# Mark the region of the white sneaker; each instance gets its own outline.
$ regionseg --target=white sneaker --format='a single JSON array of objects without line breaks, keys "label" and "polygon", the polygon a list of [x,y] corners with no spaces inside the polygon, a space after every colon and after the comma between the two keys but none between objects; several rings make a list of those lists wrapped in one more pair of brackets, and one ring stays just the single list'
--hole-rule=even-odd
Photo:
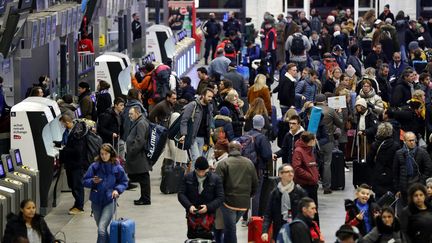
[{"label": "white sneaker", "polygon": [[350,169],[346,167],[344,168],[345,170],[345,172],[350,172]]}]

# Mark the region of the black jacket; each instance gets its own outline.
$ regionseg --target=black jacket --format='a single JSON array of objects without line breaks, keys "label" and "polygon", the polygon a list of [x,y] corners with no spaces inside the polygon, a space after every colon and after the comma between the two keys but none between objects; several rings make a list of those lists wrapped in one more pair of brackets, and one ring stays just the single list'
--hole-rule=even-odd
[{"label": "black jacket", "polygon": [[[7,217],[7,222],[4,236],[2,242],[5,243],[10,243],[14,242],[19,237],[23,237],[21,238],[27,239],[27,229],[26,224],[21,213],[18,215],[11,213]],[[55,239],[44,219],[41,215],[35,214],[33,221],[33,226],[36,231],[40,233],[42,243],[53,243]]]},{"label": "black jacket", "polygon": [[398,218],[394,218],[394,221],[392,226],[388,226],[384,224],[380,216],[376,220],[376,227],[373,228],[367,235],[363,237],[361,243],[387,243],[391,241],[393,239],[395,243],[406,243],[406,238],[405,234],[401,231],[400,223]]},{"label": "black jacket", "polygon": [[[346,212],[345,223],[357,227],[361,235],[366,235],[366,226],[364,221],[363,220],[359,221],[356,217],[360,212],[356,205],[357,199],[353,200],[355,201],[349,199],[345,199],[345,210]],[[379,210],[379,206],[374,202],[374,198],[371,196],[368,202],[369,206],[368,214],[369,218],[371,221],[372,229],[376,224],[374,217],[374,212],[378,210]]]},{"label": "black jacket", "polygon": [[[65,170],[71,170],[85,168],[89,162],[86,156],[86,149],[85,132],[82,128],[83,123],[76,123],[69,133],[67,137],[67,143],[63,139],[62,143],[65,145],[61,151],[60,149],[59,158],[60,162],[65,165]],[[77,129],[79,125],[81,128]]]},{"label": "black jacket", "polygon": [[432,206],[428,203],[426,203],[427,209],[425,210],[419,210],[414,204],[410,204],[402,210],[400,218],[401,224],[401,231],[406,234],[408,239],[410,243],[432,243],[432,233],[431,229],[432,219]]},{"label": "black jacket", "polygon": [[399,144],[398,141],[394,141],[392,137],[382,139],[378,139],[372,143],[370,151],[367,155],[367,159],[366,160],[371,169],[370,180],[374,191],[377,195],[377,197],[384,194],[388,191],[394,192],[393,181],[393,159],[394,155],[399,148]]},{"label": "black jacket", "polygon": [[289,130],[284,137],[281,149],[275,153],[278,157],[282,157],[282,162],[291,164],[292,158],[293,153],[295,148],[295,143],[300,137],[304,130],[305,129],[301,128],[300,129],[296,134],[292,134]]},{"label": "black jacket", "polygon": [[278,93],[278,98],[280,102],[280,105],[287,106],[287,107],[294,106],[295,106],[295,84],[294,80],[290,80],[285,74],[284,76],[282,76],[277,87],[273,90],[273,93]]},{"label": "black jacket", "polygon": [[401,107],[406,105],[407,104],[406,102],[411,99],[412,95],[411,94],[411,89],[409,85],[406,81],[400,80],[398,84],[396,84],[396,85],[392,91],[392,95],[391,104],[392,107]]},{"label": "black jacket", "polygon": [[184,176],[183,180],[180,186],[178,194],[178,199],[188,213],[189,209],[193,204],[197,209],[199,205],[206,205],[207,207],[208,213],[215,213],[216,209],[220,207],[224,201],[224,193],[222,179],[217,174],[210,172],[207,173],[207,177],[204,181],[203,190],[201,194],[198,193],[198,186],[199,186],[196,174],[195,172],[191,172]]},{"label": "black jacket", "polygon": [[120,114],[117,114],[114,110],[114,108],[109,108],[99,115],[97,126],[97,130],[104,143],[108,143],[112,144],[113,143],[113,139],[112,134],[115,133],[120,136],[122,133],[121,128],[122,130],[122,120]]},{"label": "black jacket", "polygon": [[244,134],[246,135],[250,135],[254,137],[255,138],[254,142],[255,146],[255,150],[257,154],[257,162],[258,168],[256,169],[268,169],[267,167],[268,161],[269,163],[272,159],[272,153],[271,144],[268,139],[264,134],[259,131],[255,129],[254,129]]},{"label": "black jacket", "polygon": [[307,227],[302,223],[300,222],[290,225],[292,242],[295,243],[313,243],[316,241],[313,241],[311,234],[311,228],[317,226],[313,223],[312,219],[306,217],[302,214],[300,214],[295,218],[301,220],[306,223]]},{"label": "black jacket", "polygon": [[151,122],[159,124],[163,126],[167,127],[169,126],[169,122],[171,115],[174,111],[174,106],[171,104],[165,99],[164,100],[155,105],[149,114],[149,119]]},{"label": "black jacket", "polygon": [[112,102],[111,95],[107,92],[103,92],[105,93],[98,93],[96,96],[96,108],[98,118],[99,116],[99,115],[106,111],[106,110],[112,106]]},{"label": "black jacket", "polygon": [[[410,178],[409,179],[407,174],[406,159],[406,154],[403,149],[399,149],[396,153],[394,157],[393,170],[394,176],[393,180],[396,192],[400,191],[404,194],[410,186],[408,182]],[[429,178],[432,174],[432,164],[431,159],[427,151],[419,147],[416,154],[413,156],[416,162],[413,166],[413,172],[420,171],[420,182],[424,184],[427,178]]]},{"label": "black jacket", "polygon": [[[377,129],[378,124],[378,120],[377,116],[373,113],[371,109],[368,109],[368,113],[365,118],[365,130],[363,131],[366,135],[367,140],[368,144],[372,144],[372,143],[375,139],[375,137]],[[359,124],[360,117],[359,113],[357,119],[357,124]]]},{"label": "black jacket", "polygon": [[[262,232],[267,233],[269,229],[271,224],[273,224],[273,232],[279,232],[279,231],[283,224],[287,223],[282,217],[281,210],[281,206],[282,194],[277,187],[271,192],[266,209],[264,213],[264,218]],[[307,197],[307,193],[300,185],[296,185],[293,191],[289,193],[291,202],[292,218],[296,217],[298,213],[298,203],[303,197]],[[274,233],[272,238],[276,241],[278,233]]]},{"label": "black jacket", "polygon": [[406,132],[410,131],[417,135],[417,138],[419,134],[423,135],[425,126],[425,122],[421,117],[417,115],[415,111],[413,110],[408,106],[404,106],[400,109],[396,109],[398,110],[392,109],[388,110],[388,114],[393,118],[399,122],[401,126],[401,129],[405,131]]},{"label": "black jacket", "polygon": [[372,52],[370,53],[369,53],[365,60],[364,64],[365,68],[374,67],[372,68],[377,68],[377,64],[376,66],[378,60],[382,60],[383,63],[388,63],[388,61],[386,55],[382,52],[378,54],[376,52]]},{"label": "black jacket", "polygon": [[230,116],[232,120],[232,124],[234,133],[234,137],[237,137],[235,138],[242,136],[243,130],[243,123],[244,119],[242,115],[240,114],[241,110],[241,108],[240,108],[237,110],[233,104],[225,100],[220,103],[218,108],[220,109],[221,107],[226,106],[230,111]]}]

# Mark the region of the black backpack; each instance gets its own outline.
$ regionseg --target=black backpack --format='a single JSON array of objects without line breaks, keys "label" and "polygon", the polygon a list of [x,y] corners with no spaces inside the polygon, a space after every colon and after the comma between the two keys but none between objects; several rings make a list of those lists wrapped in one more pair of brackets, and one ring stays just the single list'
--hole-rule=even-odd
[{"label": "black backpack", "polygon": [[229,42],[225,44],[224,50],[226,54],[230,54],[235,53],[235,48],[233,44],[234,43]]},{"label": "black backpack", "polygon": [[305,49],[306,48],[303,40],[302,35],[298,34],[294,34],[296,35],[293,35],[293,40],[292,38],[291,46],[290,50],[292,54],[297,56],[302,55]]},{"label": "black backpack", "polygon": [[84,169],[87,169],[91,163],[93,163],[95,159],[99,154],[100,153],[100,149],[103,143],[102,138],[91,130],[85,121],[79,120],[78,120],[76,124],[74,126],[71,131],[71,135],[74,136],[75,139],[79,140],[83,139],[85,144],[84,150],[86,163],[83,165]]}]

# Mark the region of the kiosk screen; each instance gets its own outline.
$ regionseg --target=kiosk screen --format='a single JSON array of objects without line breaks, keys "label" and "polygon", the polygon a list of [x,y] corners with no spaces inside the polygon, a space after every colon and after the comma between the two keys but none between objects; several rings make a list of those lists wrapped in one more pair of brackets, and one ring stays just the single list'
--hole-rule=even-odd
[{"label": "kiosk screen", "polygon": [[8,172],[12,172],[14,171],[14,167],[12,162],[12,158],[9,156],[7,156],[7,160],[6,158],[7,162]]},{"label": "kiosk screen", "polygon": [[6,172],[5,174],[4,168],[2,163],[0,163],[0,179],[2,179],[6,177]]},{"label": "kiosk screen", "polygon": [[19,150],[18,149],[14,151],[16,160],[16,164],[17,166],[21,166],[23,165],[20,154]]}]

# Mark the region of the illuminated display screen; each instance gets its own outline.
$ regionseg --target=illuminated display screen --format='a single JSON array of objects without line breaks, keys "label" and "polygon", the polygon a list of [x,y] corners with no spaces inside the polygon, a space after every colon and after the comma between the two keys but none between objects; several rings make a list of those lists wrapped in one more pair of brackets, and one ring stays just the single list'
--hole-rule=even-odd
[{"label": "illuminated display screen", "polygon": [[16,162],[17,166],[21,166],[23,165],[19,150],[15,150],[15,154]]},{"label": "illuminated display screen", "polygon": [[9,155],[7,158],[7,162],[8,172],[12,172],[14,171],[13,162],[12,164],[12,159]]},{"label": "illuminated display screen", "polygon": [[0,163],[0,178],[5,178],[6,174],[4,170],[3,164]]}]

